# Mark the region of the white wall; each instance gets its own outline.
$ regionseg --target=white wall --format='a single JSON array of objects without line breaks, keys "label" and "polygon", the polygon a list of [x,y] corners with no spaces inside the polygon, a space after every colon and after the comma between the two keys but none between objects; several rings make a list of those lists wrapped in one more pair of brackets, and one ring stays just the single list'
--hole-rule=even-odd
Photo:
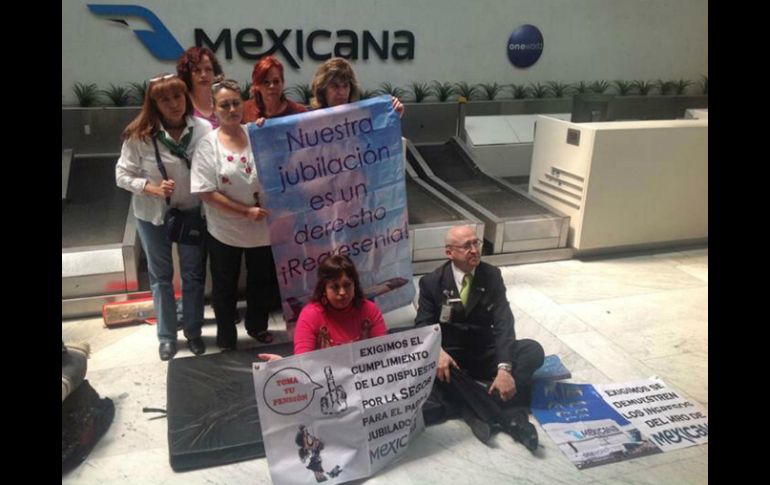
[{"label": "white wall", "polygon": [[[263,50],[272,45],[264,29],[304,29],[305,36],[315,29],[352,29],[360,35],[368,28],[378,39],[382,31],[411,30],[415,36],[415,59],[410,61],[357,60],[354,65],[364,89],[375,89],[384,80],[404,88],[410,81],[426,81],[524,83],[556,80],[564,82],[623,79],[699,79],[702,74],[708,75],[708,0],[454,0],[175,0],[62,0],[62,103],[75,103],[72,86],[75,82],[96,83],[101,87],[145,80],[160,72],[174,71],[174,63],[157,61],[130,30],[89,12],[86,3],[113,3],[143,6],[154,12],[184,48],[194,45],[194,27],[203,28],[212,39],[221,29],[230,28],[233,36],[243,28],[258,28],[266,39]],[[540,28],[544,38],[544,51],[537,64],[525,69],[514,68],[506,54],[507,39],[515,28],[527,22]],[[223,49],[216,53],[228,76],[242,82],[249,79],[253,62],[240,58],[234,48],[233,59],[225,62]],[[309,83],[319,63],[306,56],[299,70],[286,66],[286,84]],[[146,26],[142,19],[128,19],[133,28]],[[287,47],[294,49],[293,32]],[[332,50],[321,41],[319,50]]]}]

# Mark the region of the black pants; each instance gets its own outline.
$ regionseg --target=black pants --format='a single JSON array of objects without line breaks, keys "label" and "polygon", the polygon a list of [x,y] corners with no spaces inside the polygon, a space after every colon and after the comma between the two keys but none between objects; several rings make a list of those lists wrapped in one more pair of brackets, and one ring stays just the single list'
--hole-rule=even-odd
[{"label": "black pants", "polygon": [[532,374],[544,363],[544,352],[542,346],[534,340],[522,339],[515,342],[510,359],[513,368],[512,372],[517,390],[516,395],[509,401],[502,401],[497,390],[490,396],[485,388],[475,381],[493,382],[497,374],[497,359],[494,346],[480,351],[458,347],[444,347],[445,351],[450,354],[460,367],[461,371],[452,368],[450,383],[437,382],[438,390],[444,400],[461,405],[467,405],[484,421],[490,424],[497,422],[502,408],[530,406]]},{"label": "black pants", "polygon": [[217,324],[217,346],[233,348],[237,341],[237,331],[235,325],[237,313],[237,288],[242,258],[244,253],[246,258],[247,282],[246,296],[247,306],[245,325],[247,332],[254,334],[266,330],[268,326],[269,311],[278,291],[276,284],[275,266],[270,246],[243,248],[231,246],[220,242],[209,233],[207,239],[207,247],[210,260],[212,279],[212,302]]}]

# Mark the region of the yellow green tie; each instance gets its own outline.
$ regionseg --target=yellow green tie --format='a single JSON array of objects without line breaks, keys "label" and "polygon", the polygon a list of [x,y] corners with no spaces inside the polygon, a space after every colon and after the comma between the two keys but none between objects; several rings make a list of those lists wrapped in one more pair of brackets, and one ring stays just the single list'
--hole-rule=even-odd
[{"label": "yellow green tie", "polygon": [[460,298],[464,306],[466,306],[469,294],[471,284],[472,284],[473,277],[472,273],[466,273],[463,278],[462,285],[460,292]]}]

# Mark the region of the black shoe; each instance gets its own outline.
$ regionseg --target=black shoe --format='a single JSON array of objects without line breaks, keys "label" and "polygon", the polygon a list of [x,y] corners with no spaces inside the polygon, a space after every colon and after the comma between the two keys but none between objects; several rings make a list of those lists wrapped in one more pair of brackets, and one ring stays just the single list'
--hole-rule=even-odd
[{"label": "black shoe", "polygon": [[218,341],[217,340],[217,345],[222,352],[231,351],[235,351],[237,348],[237,343],[235,342],[229,343],[225,343]]},{"label": "black shoe", "polygon": [[192,338],[187,340],[188,349],[189,348],[193,354],[198,355],[205,353],[206,349],[205,345],[201,337]]},{"label": "black shoe", "polygon": [[473,435],[483,443],[487,443],[491,437],[491,426],[479,418],[473,410],[468,406],[464,404],[462,411],[462,417],[471,429]]},{"label": "black shoe", "polygon": [[517,410],[509,414],[504,412],[503,415],[506,420],[503,425],[503,429],[511,435],[514,440],[523,444],[529,451],[533,452],[537,449],[539,440],[535,426],[529,422],[527,413],[522,410]]},{"label": "black shoe", "polygon": [[341,472],[342,470],[339,465],[337,465],[330,471],[326,474],[333,478],[337,477]]},{"label": "black shoe", "polygon": [[266,330],[258,332],[252,331],[247,331],[247,334],[261,343],[265,344],[269,344],[273,342],[273,335],[268,331]]},{"label": "black shoe", "polygon": [[161,342],[159,348],[159,353],[161,361],[168,361],[176,354],[177,350],[176,342]]}]

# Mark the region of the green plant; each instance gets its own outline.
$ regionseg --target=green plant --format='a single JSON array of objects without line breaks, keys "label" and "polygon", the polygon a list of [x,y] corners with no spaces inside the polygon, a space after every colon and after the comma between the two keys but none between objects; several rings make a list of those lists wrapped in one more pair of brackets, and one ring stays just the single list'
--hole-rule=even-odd
[{"label": "green plant", "polygon": [[241,99],[245,101],[249,99],[251,96],[251,80],[247,80],[242,86],[240,96],[241,94]]},{"label": "green plant", "polygon": [[704,75],[701,75],[701,80],[700,85],[701,89],[701,93],[705,95],[708,95],[708,76]]},{"label": "green plant", "polygon": [[598,80],[590,84],[589,88],[593,93],[601,94],[605,92],[610,88],[610,84],[606,81],[602,80]]},{"label": "green plant", "polygon": [[502,86],[495,82],[493,83],[482,83],[478,85],[478,87],[486,100],[494,100],[497,95],[502,91]]},{"label": "green plant", "polygon": [[465,97],[467,101],[471,101],[475,95],[479,92],[477,86],[470,84],[466,82],[458,82],[454,84],[456,94],[461,97]]},{"label": "green plant", "polygon": [[529,91],[524,85],[509,84],[510,88],[511,87],[513,99],[524,99],[528,97]]},{"label": "green plant", "polygon": [[633,88],[637,91],[639,95],[645,96],[649,94],[654,87],[654,83],[642,80],[636,80],[631,83]]},{"label": "green plant", "polygon": [[360,94],[360,99],[367,99],[378,96],[380,94],[379,90],[368,90],[362,89],[362,90]]},{"label": "green plant", "polygon": [[138,105],[142,105],[144,103],[144,99],[147,89],[148,85],[147,81],[140,82],[142,83],[134,82],[129,83],[132,94],[133,99]]},{"label": "green plant", "polygon": [[388,82],[384,82],[380,84],[380,90],[381,94],[388,94],[399,99],[403,98],[406,92],[401,88],[392,85]]},{"label": "green plant", "polygon": [[435,80],[431,82],[431,86],[434,96],[441,102],[448,101],[450,97],[456,94],[455,88],[448,82],[441,83]]},{"label": "green plant", "polygon": [[529,92],[532,98],[540,99],[548,96],[549,92],[549,88],[545,85],[539,82],[537,83],[529,83]]},{"label": "green plant", "polygon": [[547,83],[547,85],[549,90],[553,97],[557,98],[561,98],[566,96],[571,90],[571,85],[567,83],[563,83],[555,81],[551,81]]},{"label": "green plant", "polygon": [[686,90],[690,85],[695,84],[691,81],[682,79],[677,80],[679,81],[672,81],[671,84],[672,89],[676,95],[684,95]]},{"label": "green plant", "polygon": [[666,81],[659,79],[654,82],[658,89],[660,95],[667,95],[672,93],[674,89],[674,83],[671,81]]},{"label": "green plant", "polygon": [[612,84],[614,84],[616,88],[619,95],[624,96],[629,95],[633,87],[633,83],[628,81],[619,80],[615,80]]},{"label": "green plant", "polygon": [[114,106],[125,106],[129,103],[131,98],[130,91],[127,87],[117,85],[110,84],[109,88],[104,90],[100,91],[105,97],[111,101]]},{"label": "green plant", "polygon": [[411,86],[410,92],[413,98],[413,102],[419,103],[429,96],[432,95],[432,91],[428,84],[423,82],[413,82],[409,85]]},{"label": "green plant", "polygon": [[588,84],[584,81],[581,81],[573,85],[574,92],[577,94],[583,94],[589,92],[590,88]]},{"label": "green plant", "polygon": [[302,104],[309,105],[313,94],[309,84],[297,84],[285,90],[286,92],[295,96],[295,101],[301,102]]},{"label": "green plant", "polygon": [[91,84],[75,83],[73,90],[78,100],[79,106],[84,107],[93,106],[99,99],[99,90],[96,84],[92,83]]}]

